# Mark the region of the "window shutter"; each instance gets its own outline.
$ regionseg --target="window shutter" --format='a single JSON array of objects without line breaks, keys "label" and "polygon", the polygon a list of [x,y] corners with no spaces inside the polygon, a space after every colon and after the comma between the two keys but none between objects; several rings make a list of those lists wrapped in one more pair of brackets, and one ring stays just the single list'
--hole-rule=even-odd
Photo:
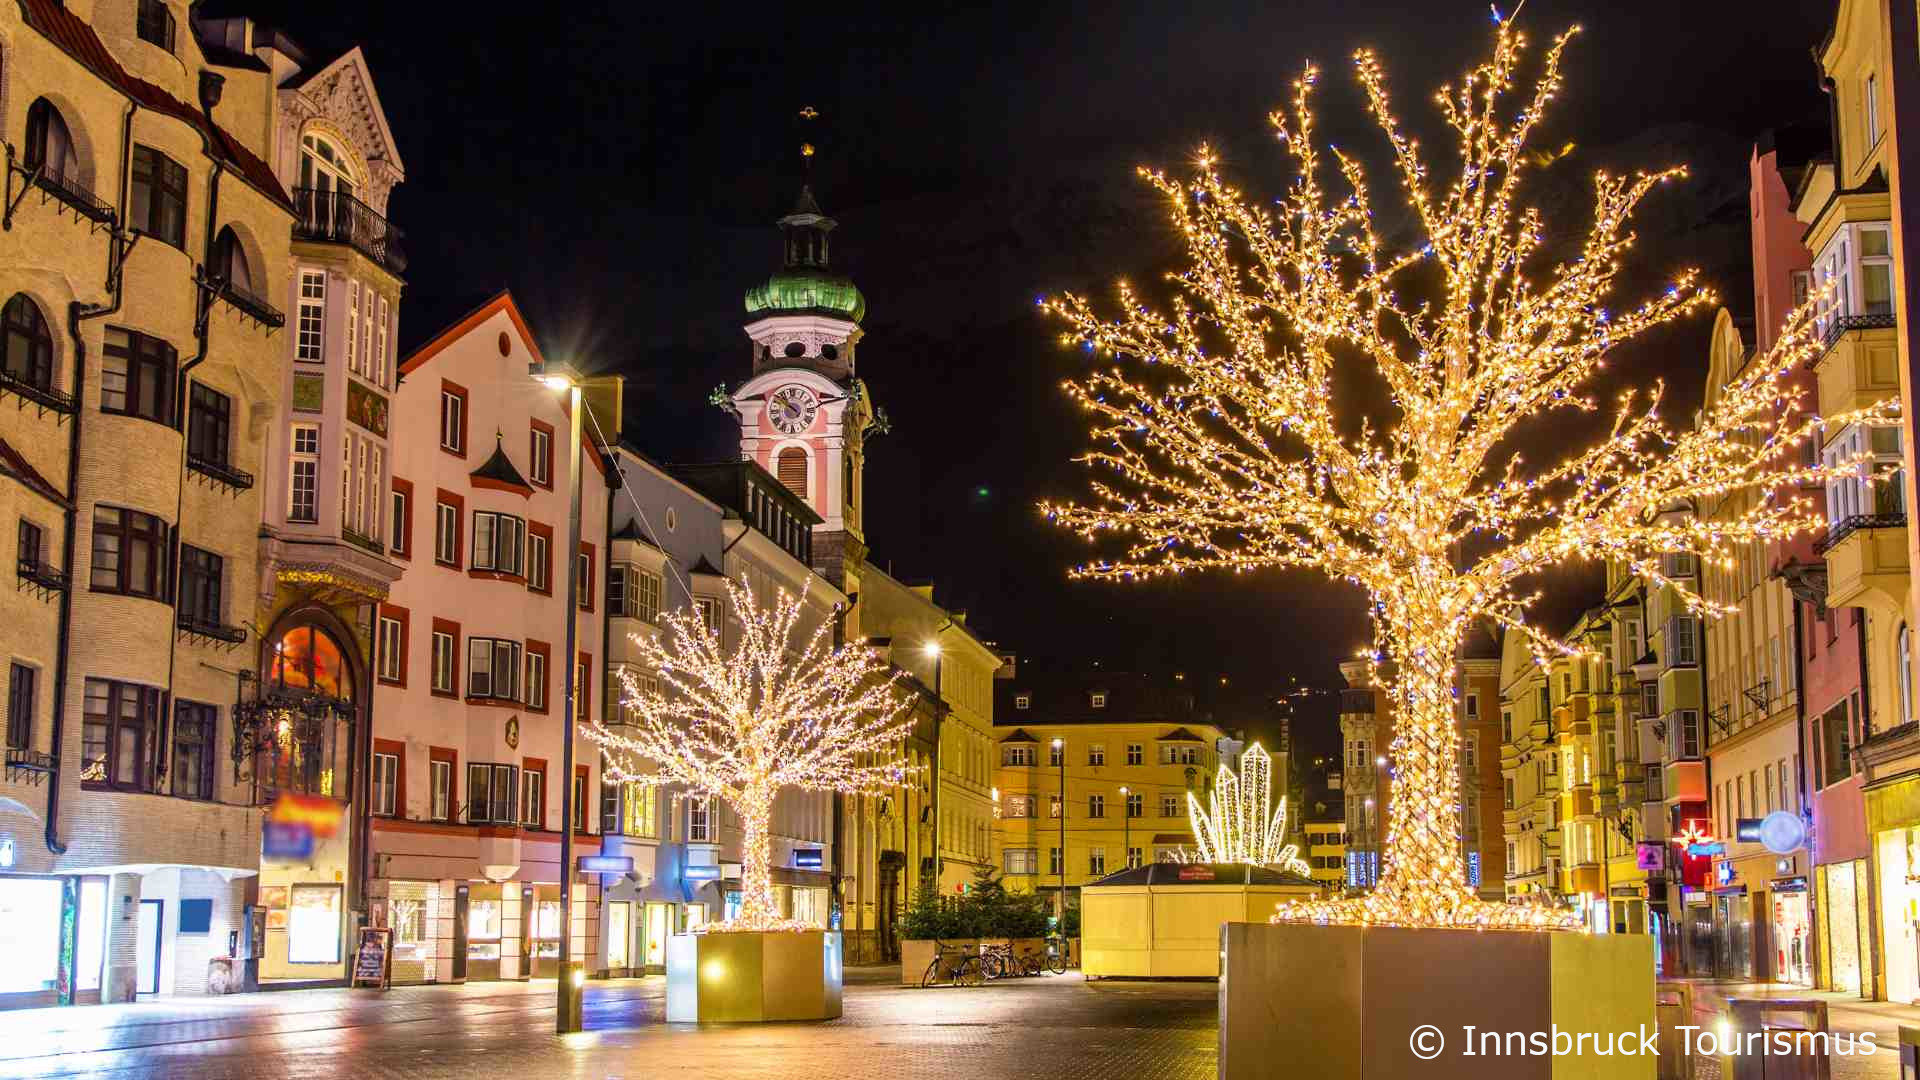
[{"label": "window shutter", "polygon": [[789,447],[778,454],[776,469],[778,480],[791,491],[803,499],[808,497],[807,455],[804,450],[794,447]]}]

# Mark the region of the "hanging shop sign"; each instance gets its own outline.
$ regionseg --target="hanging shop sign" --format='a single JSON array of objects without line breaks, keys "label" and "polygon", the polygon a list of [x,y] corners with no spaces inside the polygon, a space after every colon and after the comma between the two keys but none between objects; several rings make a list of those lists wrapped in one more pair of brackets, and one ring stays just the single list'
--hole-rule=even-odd
[{"label": "hanging shop sign", "polygon": [[1769,852],[1779,855],[1789,855],[1805,845],[1807,838],[1806,824],[1799,815],[1785,811],[1774,811],[1757,823],[1757,838]]},{"label": "hanging shop sign", "polygon": [[1663,872],[1666,868],[1666,848],[1663,842],[1655,841],[1651,842],[1639,842],[1636,846],[1636,865],[1639,870],[1650,872]]},{"label": "hanging shop sign", "polygon": [[812,869],[816,870],[824,868],[823,850],[818,848],[799,848],[792,851],[793,868],[802,869]]},{"label": "hanging shop sign", "polygon": [[596,873],[617,875],[629,873],[634,869],[634,857],[621,855],[581,855],[578,860],[578,870],[583,873]]}]

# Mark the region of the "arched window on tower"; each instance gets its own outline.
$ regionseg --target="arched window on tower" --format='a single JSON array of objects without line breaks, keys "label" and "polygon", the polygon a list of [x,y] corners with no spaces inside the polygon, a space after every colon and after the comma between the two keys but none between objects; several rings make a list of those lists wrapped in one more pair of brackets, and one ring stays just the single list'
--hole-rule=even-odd
[{"label": "arched window on tower", "polygon": [[808,458],[806,452],[798,447],[789,447],[779,452],[776,463],[776,475],[779,481],[796,495],[803,499],[808,498]]}]

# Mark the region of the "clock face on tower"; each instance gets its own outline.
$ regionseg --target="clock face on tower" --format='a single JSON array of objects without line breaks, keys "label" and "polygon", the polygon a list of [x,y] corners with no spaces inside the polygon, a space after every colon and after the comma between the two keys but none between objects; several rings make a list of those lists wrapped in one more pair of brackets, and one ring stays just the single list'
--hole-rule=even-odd
[{"label": "clock face on tower", "polygon": [[776,429],[786,434],[799,434],[810,427],[816,414],[818,403],[812,392],[803,386],[791,385],[777,390],[768,398],[768,410],[771,422]]}]

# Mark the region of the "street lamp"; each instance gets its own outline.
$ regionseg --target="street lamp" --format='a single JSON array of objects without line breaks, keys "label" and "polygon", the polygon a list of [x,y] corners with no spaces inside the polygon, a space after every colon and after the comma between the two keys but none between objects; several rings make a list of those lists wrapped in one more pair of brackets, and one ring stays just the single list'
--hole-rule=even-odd
[{"label": "street lamp", "polygon": [[562,767],[562,819],[560,862],[560,959],[557,995],[556,1029],[560,1034],[581,1031],[582,995],[585,967],[572,958],[572,909],[574,790],[574,747],[580,687],[577,636],[582,487],[581,482],[582,402],[580,374],[567,365],[543,360],[534,377],[547,388],[567,395],[569,419],[568,464],[569,505],[564,645],[565,668]]},{"label": "street lamp", "polygon": [[1059,795],[1058,799],[1059,819],[1059,922],[1062,936],[1064,937],[1064,925],[1066,886],[1066,862],[1067,858],[1066,837],[1065,768],[1064,742],[1056,736],[1050,743],[1059,772]]},{"label": "street lamp", "polygon": [[1122,799],[1123,821],[1123,860],[1129,870],[1134,868],[1131,856],[1130,837],[1130,820],[1131,816],[1130,799],[1130,790],[1128,786],[1122,785],[1119,789]]},{"label": "street lamp", "polygon": [[938,890],[942,864],[942,842],[939,809],[944,740],[942,726],[944,707],[941,688],[942,668],[942,648],[937,640],[930,640],[923,645],[923,651],[933,662],[934,732],[935,750],[931,794],[931,803],[933,827],[933,883]]}]

